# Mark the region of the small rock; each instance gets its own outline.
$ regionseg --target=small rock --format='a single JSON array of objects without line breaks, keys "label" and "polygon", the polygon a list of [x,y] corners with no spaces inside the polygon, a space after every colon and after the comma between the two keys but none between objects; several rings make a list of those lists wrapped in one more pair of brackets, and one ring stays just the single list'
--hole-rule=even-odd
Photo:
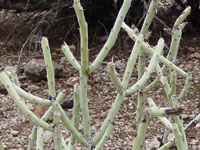
[{"label": "small rock", "polygon": [[191,56],[194,58],[200,59],[200,53],[196,52]]},{"label": "small rock", "polygon": [[70,77],[67,81],[67,83],[71,85],[76,85],[74,84],[79,83],[79,77]]},{"label": "small rock", "polygon": [[[32,59],[32,60],[28,62],[24,69],[26,76],[26,77],[32,81],[38,81],[46,79],[46,68],[44,59]],[[62,76],[62,70],[63,66],[55,62],[53,62],[53,64],[55,72],[55,76],[58,77]]]},{"label": "small rock", "polygon": [[53,133],[49,131],[44,131],[43,134],[44,143],[51,143],[53,138]]},{"label": "small rock", "polygon": [[40,89],[41,88],[35,85],[29,85],[26,90],[30,92],[35,91]]},{"label": "small rock", "polygon": [[11,131],[11,134],[14,136],[12,137],[16,137],[19,133],[18,131],[14,130],[15,131]]},{"label": "small rock", "polygon": [[115,67],[116,69],[120,70],[124,68],[125,68],[125,64],[121,62],[123,61],[119,60],[115,62]]},{"label": "small rock", "polygon": [[17,68],[13,66],[6,66],[4,69],[5,72],[12,72],[16,73],[17,72]]}]

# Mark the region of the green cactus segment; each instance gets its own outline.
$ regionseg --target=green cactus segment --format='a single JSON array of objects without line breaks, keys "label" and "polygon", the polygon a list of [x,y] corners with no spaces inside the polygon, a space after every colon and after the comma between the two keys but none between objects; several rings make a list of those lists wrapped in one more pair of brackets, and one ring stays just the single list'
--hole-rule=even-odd
[{"label": "green cactus segment", "polygon": [[123,94],[123,89],[122,84],[120,80],[117,75],[117,73],[115,69],[114,63],[109,63],[107,67],[108,67],[108,73],[109,71],[110,78],[112,82],[115,86],[117,90],[117,91],[119,94]]},{"label": "green cactus segment", "polygon": [[3,144],[1,140],[0,141],[0,150],[4,150]]},{"label": "green cactus segment", "polygon": [[114,126],[111,124],[109,124],[108,127],[105,132],[102,138],[95,148],[94,150],[102,150],[102,148],[105,144],[109,137],[112,133],[114,129]]},{"label": "green cactus segment", "polygon": [[80,103],[83,119],[84,135],[84,136],[88,142],[91,138],[91,135],[90,120],[89,110],[88,105],[87,90],[87,84],[88,76],[81,71],[80,74]]},{"label": "green cactus segment", "polygon": [[171,85],[171,89],[169,95],[175,95],[176,93],[176,88],[177,78],[176,73],[174,70],[171,74],[171,78],[169,79],[171,79],[170,83]]},{"label": "green cactus segment", "polygon": [[149,27],[155,14],[156,13],[159,0],[152,0],[150,6],[149,7],[149,11],[148,9],[147,15],[143,23],[142,30],[141,28],[141,32],[144,36],[148,31]]},{"label": "green cactus segment", "polygon": [[47,105],[51,105],[51,101],[47,99],[45,99],[32,95],[32,94],[25,91],[16,85],[14,84],[12,85],[16,88],[15,89],[19,95],[25,99],[30,101],[31,102],[39,104]]},{"label": "green cactus segment", "polygon": [[[159,60],[165,65],[169,68],[175,71],[177,71],[178,74],[183,76],[186,77],[187,77],[188,74],[184,71],[178,67],[174,64],[172,63],[164,57],[163,56],[159,56]],[[123,22],[122,27],[128,34],[131,39],[136,40],[137,38],[137,36],[132,30],[129,26],[124,23]],[[142,49],[144,49],[146,53],[150,54],[148,55],[153,55],[154,51],[155,50],[151,47],[150,46],[150,45],[145,42],[143,42],[142,45]]]},{"label": "green cactus segment", "polygon": [[136,113],[136,122],[138,125],[141,121],[144,114],[145,104],[145,96],[143,92],[139,91],[138,94],[137,106]]},{"label": "green cactus segment", "polygon": [[80,71],[81,67],[79,63],[76,59],[73,54],[70,50],[67,44],[65,42],[62,46],[62,51],[65,55],[67,59],[76,70]]},{"label": "green cactus segment", "polygon": [[28,144],[28,150],[34,150],[34,147],[36,143],[37,133],[37,126],[34,126],[32,129],[31,137]]},{"label": "green cactus segment", "polygon": [[[49,108],[41,118],[42,120],[47,121],[50,117],[54,110],[52,106],[49,107]],[[64,98],[65,94],[61,92],[59,92],[58,96],[56,98],[56,102],[61,103]]]},{"label": "green cactus segment", "polygon": [[192,7],[188,6],[177,19],[175,22],[174,27],[175,28],[179,26],[186,18],[191,12],[191,8]]},{"label": "green cactus segment", "polygon": [[131,5],[132,0],[124,0],[121,8],[119,12],[115,22],[114,25],[113,29],[112,29],[108,38],[105,44],[98,55],[94,61],[91,65],[89,69],[89,73],[91,73],[100,66],[100,65],[113,46],[117,38],[119,32],[121,28],[121,26],[130,7]]},{"label": "green cactus segment", "polygon": [[29,120],[33,122],[35,124],[42,127],[43,128],[47,130],[53,131],[53,128],[47,123],[40,119],[31,111],[29,109],[26,105],[20,98],[13,85],[13,84],[8,77],[5,72],[1,72],[3,73],[0,73],[0,78],[2,83],[3,83],[7,90],[9,94],[14,100],[17,105]]},{"label": "green cactus segment", "polygon": [[37,132],[36,145],[36,150],[44,150],[44,146],[43,135],[43,128],[39,127],[37,128]]},{"label": "green cactus segment", "polygon": [[168,53],[167,59],[170,61],[175,61],[177,56],[179,46],[182,34],[182,28],[178,27],[179,28],[175,28],[174,27],[172,36],[171,40],[170,49]]},{"label": "green cactus segment", "polygon": [[18,79],[17,74],[15,71],[11,71],[10,73],[10,71],[6,71],[6,72],[10,77],[12,82],[19,87],[20,87],[20,83]]},{"label": "green cactus segment", "polygon": [[85,74],[86,73],[88,69],[88,57],[89,53],[88,48],[88,28],[85,18],[83,9],[80,3],[80,0],[74,0],[74,2],[73,6],[76,13],[76,15],[78,19],[78,21],[80,28],[81,45],[81,66],[82,72],[83,70]]},{"label": "green cactus segment", "polygon": [[[80,98],[79,89],[79,85],[77,84],[75,84],[74,89],[74,100],[73,115],[73,124],[76,129],[78,129],[78,127],[80,116]],[[69,150],[74,150],[75,138],[72,136],[71,136],[69,144]]]},{"label": "green cactus segment", "polygon": [[158,41],[158,45],[157,45],[153,55],[149,64],[146,70],[140,80],[137,81],[133,86],[128,89],[127,88],[126,94],[130,95],[131,94],[142,88],[150,76],[150,75],[154,70],[156,66],[156,64],[157,64],[161,53],[162,53],[164,46],[164,40],[162,38]]},{"label": "green cactus segment", "polygon": [[[193,120],[188,123],[184,129],[186,131],[187,131],[196,126],[199,121],[200,123],[200,114],[196,116]],[[167,150],[175,144],[175,142],[173,138],[172,140],[171,140],[158,149],[159,150]]]},{"label": "green cactus segment", "polygon": [[192,77],[191,75],[188,75],[185,82],[184,86],[180,94],[177,99],[179,101],[184,97],[191,85]]},{"label": "green cactus segment", "polygon": [[55,97],[56,93],[55,88],[55,76],[53,64],[51,56],[50,49],[48,41],[46,37],[43,37],[41,42],[44,58],[46,67],[47,77],[48,82],[49,94],[53,97]]},{"label": "green cactus segment", "polygon": [[57,124],[54,128],[53,138],[54,140],[55,150],[63,150],[62,140],[62,136],[60,126],[58,125]]},{"label": "green cactus segment", "polygon": [[174,124],[173,127],[173,134],[174,132],[176,142],[177,150],[188,150],[185,146],[184,148],[183,137],[178,128],[177,124]]},{"label": "green cactus segment", "polygon": [[[172,130],[172,125],[168,119],[165,118],[167,117],[158,117],[161,122],[166,126],[164,127],[168,127],[167,128]],[[152,98],[148,98],[147,101],[150,107],[150,108],[154,108],[157,109],[157,107]]]},{"label": "green cactus segment", "polygon": [[113,103],[112,107],[109,112],[101,127],[99,131],[94,137],[92,140],[92,143],[95,145],[100,141],[104,134],[107,128],[110,123],[111,122],[115,119],[114,118],[118,112],[121,104],[125,96],[125,94],[120,95],[119,93],[116,98],[114,103]]},{"label": "green cactus segment", "polygon": [[81,136],[77,129],[75,128],[69,119],[66,115],[64,111],[58,102],[54,102],[53,105],[53,106],[55,110],[60,112],[61,118],[62,121],[65,126],[76,140],[82,145],[87,147],[88,146],[89,146],[88,142],[82,137]]},{"label": "green cactus segment", "polygon": [[135,43],[132,50],[129,60],[127,64],[127,66],[125,70],[124,76],[122,81],[123,89],[126,90],[128,86],[129,81],[135,65],[136,63],[137,58],[140,50],[141,49],[141,45],[143,42],[144,38],[142,34],[139,34],[138,38]]},{"label": "green cactus segment", "polygon": [[81,101],[80,99],[81,108],[83,116],[84,138],[85,137],[87,141],[91,140],[91,133],[90,122],[90,118],[88,106],[87,89],[88,71],[88,54],[89,56],[88,47],[88,29],[84,14],[83,9],[81,5],[79,0],[74,0],[74,2],[73,6],[75,10],[78,20],[80,28],[81,44],[81,70],[79,71],[80,75],[80,95]]},{"label": "green cactus segment", "polygon": [[144,141],[148,125],[149,119],[148,113],[144,114],[143,118],[140,124],[139,125],[137,132],[137,135],[133,141],[133,146],[132,150],[143,150],[144,148]]},{"label": "green cactus segment", "polygon": [[[118,94],[116,98],[114,103],[113,104],[112,109],[110,110],[108,115],[102,125],[99,132],[96,134],[93,140],[93,143],[96,145],[100,140],[104,134],[110,122],[111,122],[115,119],[114,118],[118,112],[122,101],[123,101],[124,96],[125,96],[123,91],[123,94]],[[124,91],[127,88],[129,80],[130,80],[131,75],[133,71],[133,69],[137,59],[137,55],[138,56],[142,41],[143,41],[143,36],[144,35],[140,34],[137,41],[136,42],[132,50],[132,52],[129,59],[124,75],[123,79],[122,84]]]},{"label": "green cactus segment", "polygon": [[189,122],[187,126],[183,129],[188,130],[192,127],[195,127],[196,126],[199,121],[200,123],[200,114],[196,116],[193,120]]},{"label": "green cactus segment", "polygon": [[53,114],[54,118],[53,116],[53,124],[57,125],[59,123],[60,119],[60,113],[58,111],[54,111]]}]

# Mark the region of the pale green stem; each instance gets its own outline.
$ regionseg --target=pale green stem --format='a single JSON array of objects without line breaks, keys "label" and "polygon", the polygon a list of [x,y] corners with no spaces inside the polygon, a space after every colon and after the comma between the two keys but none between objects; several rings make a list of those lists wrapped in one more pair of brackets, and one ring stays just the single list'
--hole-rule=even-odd
[{"label": "pale green stem", "polygon": [[94,150],[101,150],[102,148],[105,144],[109,137],[113,131],[114,130],[114,126],[111,124],[109,124],[108,127],[105,132],[102,138],[97,145]]},{"label": "pale green stem", "polygon": [[[172,125],[169,120],[165,117],[158,117],[159,119],[165,126],[166,127],[171,130],[172,130]],[[147,101],[150,107],[154,108],[158,108],[157,107],[152,98],[148,98]]]},{"label": "pale green stem", "polygon": [[158,149],[156,150],[169,150],[171,146],[172,147],[174,144],[174,140],[171,140]]},{"label": "pale green stem", "polygon": [[147,14],[143,23],[142,30],[141,28],[141,32],[143,35],[147,35],[146,34],[148,31],[150,25],[155,14],[156,13],[159,0],[152,0],[148,10]]},{"label": "pale green stem", "polygon": [[31,139],[29,140],[28,149],[29,150],[34,150],[34,147],[36,143],[37,133],[37,126],[35,126],[32,128]]},{"label": "pale green stem", "polygon": [[91,140],[91,136],[90,119],[88,104],[87,91],[88,72],[88,57],[89,53],[88,48],[88,29],[84,14],[83,9],[81,5],[79,0],[74,0],[74,2],[73,6],[75,10],[78,20],[80,28],[81,44],[81,70],[79,71],[80,77],[80,100],[81,108],[82,112],[83,120],[84,136],[87,141],[89,141]]},{"label": "pale green stem", "polygon": [[88,146],[89,146],[88,142],[82,137],[81,136],[77,129],[75,128],[69,119],[66,115],[64,111],[60,105],[59,103],[55,102],[54,101],[53,106],[55,110],[60,112],[61,116],[61,119],[63,123],[68,130],[77,141],[82,145],[87,147]]},{"label": "pale green stem", "polygon": [[44,146],[43,135],[43,128],[39,127],[37,128],[37,132],[36,145],[36,150],[44,150]]},{"label": "pale green stem", "polygon": [[110,63],[106,66],[108,67],[108,71],[110,76],[110,78],[112,82],[115,86],[117,90],[117,91],[119,94],[123,94],[123,89],[122,84],[120,80],[117,75],[117,73],[115,69],[114,63]]},{"label": "pale green stem", "polygon": [[91,73],[100,66],[100,65],[109,52],[110,50],[113,46],[117,38],[119,32],[121,28],[122,22],[123,22],[128,11],[131,5],[132,0],[124,0],[122,5],[115,22],[113,27],[107,40],[105,44],[101,50],[100,51],[100,52],[94,61],[91,65],[89,69],[89,73]]},{"label": "pale green stem", "polygon": [[[75,84],[74,89],[74,100],[73,115],[73,124],[76,129],[78,129],[78,127],[80,116],[79,111],[80,113],[80,98],[79,85],[77,84]],[[69,150],[74,150],[75,139],[72,135],[71,137],[70,140],[68,147],[69,147]]]},{"label": "pale green stem", "polygon": [[[54,111],[53,106],[50,106],[43,116],[41,118],[42,120],[47,121],[50,117],[53,112]],[[58,96],[56,98],[56,102],[61,103],[64,98],[65,94],[61,92],[59,92]]]},{"label": "pale green stem", "polygon": [[76,59],[73,54],[70,50],[67,44],[65,42],[62,46],[62,51],[65,55],[67,59],[76,70],[80,71],[81,67],[79,63]]},{"label": "pale green stem", "polygon": [[180,94],[177,99],[179,101],[184,97],[190,87],[192,79],[191,75],[188,74],[187,78],[186,79],[185,84]]},{"label": "pale green stem", "polygon": [[118,94],[116,98],[114,103],[113,103],[112,107],[109,112],[109,113],[103,123],[99,131],[94,137],[92,140],[92,144],[95,145],[100,141],[104,134],[110,122],[111,122],[115,119],[114,118],[119,111],[120,106],[125,96],[124,94],[122,95]]},{"label": "pale green stem", "polygon": [[191,121],[190,121],[184,129],[185,130],[187,131],[188,130],[193,127],[197,125],[198,122],[200,122],[200,114],[198,115]]},{"label": "pale green stem", "polygon": [[43,128],[47,130],[53,131],[53,128],[47,123],[40,119],[28,108],[24,102],[24,101],[21,100],[20,97],[16,91],[13,85],[13,84],[8,77],[5,72],[1,72],[3,73],[0,73],[0,78],[2,83],[3,83],[7,90],[9,94],[14,100],[17,105],[28,119],[35,124],[42,127]]},{"label": "pale green stem", "polygon": [[[186,131],[196,126],[197,123],[200,122],[200,114],[193,119],[193,120],[188,123],[184,129]],[[163,145],[163,146],[158,149],[159,150],[168,150],[169,148],[175,144],[175,142],[173,138],[172,140],[171,140],[167,143]],[[166,149],[167,147],[168,149]]]},{"label": "pale green stem", "polygon": [[179,116],[174,116],[174,119],[178,128],[178,129],[180,132],[182,136],[182,140],[184,147],[188,149],[188,145],[186,137],[186,134],[184,130],[183,122],[180,118]]},{"label": "pale green stem", "polygon": [[158,41],[158,45],[157,45],[153,55],[147,68],[140,80],[137,81],[133,86],[128,89],[127,88],[126,94],[129,95],[141,89],[149,78],[151,73],[154,71],[155,67],[158,62],[161,52],[162,53],[164,46],[164,41],[162,38]]},{"label": "pale green stem", "polygon": [[143,42],[144,38],[142,34],[139,34],[139,35],[132,49],[132,51],[126,67],[123,79],[122,81],[123,89],[126,90],[128,86],[129,81],[133,71],[134,67],[135,66],[138,55],[141,49],[141,45]]},{"label": "pale green stem", "polygon": [[136,121],[138,125],[141,121],[144,114],[145,104],[145,96],[143,92],[139,91],[138,92],[138,99],[137,104],[136,117]]},{"label": "pale green stem", "polygon": [[88,105],[87,90],[87,84],[88,76],[81,71],[80,74],[80,103],[83,119],[83,120],[84,136],[88,142],[91,138],[91,135],[90,120],[89,110]]},{"label": "pale green stem", "polygon": [[15,88],[18,94],[26,100],[29,100],[31,102],[44,105],[51,105],[51,101],[47,99],[42,98],[32,95],[32,94],[25,91],[16,85],[14,83],[13,85]]},{"label": "pale green stem", "polygon": [[191,12],[191,8],[192,7],[188,6],[176,20],[176,21],[174,25],[175,28],[179,26],[186,18]]},{"label": "pale green stem", "polygon": [[[116,98],[114,104],[113,102],[112,108],[109,112],[101,127],[99,132],[97,133],[93,139],[92,143],[95,145],[98,143],[104,134],[110,122],[111,122],[115,119],[114,118],[118,112],[121,104],[125,96],[124,91],[122,95],[118,94]],[[124,90],[127,89],[128,84],[136,62],[138,56],[142,41],[143,41],[143,36],[141,33],[138,37],[138,38],[133,47],[129,60],[127,64],[122,82],[122,85]]]},{"label": "pale green stem", "polygon": [[163,86],[164,86],[164,90],[168,100],[170,107],[173,107],[174,105],[174,103],[172,95],[170,95],[170,93],[171,89],[169,83],[168,85],[168,81],[166,77],[164,76],[163,75],[162,70],[159,65],[160,64],[157,64],[156,69],[160,77],[160,80]]},{"label": "pale green stem", "polygon": [[63,150],[68,150],[68,147],[64,139],[63,135],[61,135],[62,137],[62,142]]},{"label": "pale green stem", "polygon": [[[37,134],[37,126],[35,125],[32,129],[32,135],[30,141],[29,140],[28,150],[33,150],[34,148],[35,143]],[[52,113],[53,113],[53,108],[51,105],[49,108],[41,118],[42,120],[47,121]],[[64,95],[62,92],[59,92],[58,96],[56,97],[56,101],[59,103],[61,103],[62,99],[63,101]]]},{"label": "pale green stem", "polygon": [[63,150],[62,139],[62,135],[61,131],[60,126],[58,123],[54,128],[53,138],[54,140],[55,150]]},{"label": "pale green stem", "polygon": [[81,69],[85,74],[88,70],[88,57],[89,53],[88,48],[88,28],[87,23],[85,19],[84,10],[81,5],[80,2],[80,0],[74,0],[73,6],[76,13],[76,14],[80,28],[80,32],[81,42],[81,49],[80,47],[81,53]]},{"label": "pale green stem", "polygon": [[184,148],[183,139],[182,141],[183,138],[181,133],[178,128],[177,124],[174,124],[173,127],[173,132],[175,136],[177,150],[186,150],[185,146]]},{"label": "pale green stem", "polygon": [[[147,14],[143,23],[142,28],[140,32],[142,34],[145,36],[147,33],[150,25],[154,16],[156,11],[157,11],[158,1],[159,0],[152,0],[148,10]],[[145,105],[144,97],[145,93],[143,92],[138,91],[137,109],[136,112],[136,122],[139,124],[141,120],[144,113]],[[139,79],[143,76],[145,69],[145,61],[146,55],[144,49],[141,49],[140,52],[139,56],[138,69],[138,79]]]},{"label": "pale green stem", "polygon": [[4,150],[3,143],[0,139],[0,150]]},{"label": "pale green stem", "polygon": [[46,37],[43,37],[41,43],[43,51],[44,58],[46,67],[47,76],[48,84],[49,94],[53,97],[55,97],[56,93],[55,88],[55,76],[53,64],[51,56],[50,49],[48,41]]},{"label": "pale green stem", "polygon": [[[178,67],[174,64],[172,63],[164,57],[163,56],[159,56],[159,60],[165,65],[171,69],[177,71],[178,74],[183,76],[186,77],[187,77],[188,74],[184,71]],[[135,35],[135,34],[129,26],[124,23],[123,22],[122,27],[128,34],[131,39],[135,40],[137,39],[137,35]],[[146,53],[150,54],[148,55],[153,55],[154,51],[154,47],[153,49],[148,43],[144,42],[142,44],[142,49],[144,49]]]},{"label": "pale green stem", "polygon": [[143,150],[144,148],[144,141],[148,125],[149,119],[148,113],[147,113],[145,114],[144,114],[143,118],[140,123],[137,131],[137,135],[133,141],[133,146],[132,150]]},{"label": "pale green stem", "polygon": [[175,95],[176,93],[176,88],[177,78],[176,73],[174,70],[171,74],[171,79],[170,77],[171,81],[171,89],[169,95]]}]

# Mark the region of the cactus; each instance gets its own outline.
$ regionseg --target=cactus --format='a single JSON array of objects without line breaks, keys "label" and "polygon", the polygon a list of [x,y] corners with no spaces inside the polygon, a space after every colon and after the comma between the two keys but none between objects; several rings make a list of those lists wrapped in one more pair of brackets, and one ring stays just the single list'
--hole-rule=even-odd
[{"label": "cactus", "polygon": [[[173,27],[170,49],[166,58],[162,54],[165,42],[163,38],[159,39],[158,43],[155,47],[151,47],[148,43],[144,41],[150,25],[156,12],[156,8],[158,4],[159,0],[152,0],[141,30],[140,32],[135,26],[133,30],[123,21],[131,4],[132,0],[124,0],[108,39],[94,61],[89,65],[88,34],[88,27],[85,19],[84,12],[79,0],[75,0],[73,5],[80,28],[80,37],[81,62],[79,63],[70,50],[66,42],[62,46],[62,51],[70,63],[79,73],[80,79],[80,83],[74,86],[74,97],[73,122],[67,117],[60,104],[64,97],[64,92],[61,92],[56,95],[54,70],[47,37],[43,37],[41,43],[46,66],[48,87],[50,98],[46,99],[35,96],[27,92],[20,88],[20,84],[16,75],[8,72],[0,72],[0,78],[1,82],[6,88],[10,95],[14,100],[17,105],[29,120],[34,124],[30,141],[29,140],[28,150],[33,150],[35,146],[40,150],[44,149],[43,139],[42,134],[44,129],[53,132],[55,149],[60,150],[66,149],[73,150],[76,148],[76,144],[78,143],[87,150],[101,150],[114,129],[113,121],[120,109],[121,103],[125,97],[138,91],[137,111],[136,109],[137,135],[133,139],[132,150],[141,150],[145,148],[144,142],[149,120],[153,117],[157,117],[166,128],[164,133],[163,144],[158,150],[166,150],[175,144],[178,150],[188,150],[188,146],[186,138],[186,131],[196,125],[200,120],[200,115],[196,116],[185,128],[179,116],[183,110],[180,106],[181,100],[185,95],[191,83],[191,76],[174,64],[177,57],[182,31],[186,24],[183,20],[190,14],[191,8],[189,7],[184,11],[176,21]],[[99,131],[93,136],[91,134],[90,117],[88,105],[88,94],[87,92],[88,78],[100,65],[111,49],[115,42],[121,28],[125,30],[130,38],[135,41],[135,43],[130,54],[122,80],[118,76],[117,72],[115,68],[114,62],[108,63],[108,71],[110,78],[116,89],[117,93],[116,97],[108,114],[101,126]],[[168,108],[158,108],[152,98],[146,96],[147,92],[157,86],[159,81],[163,87],[167,99],[169,104]],[[47,105],[50,107],[40,119],[25,105],[25,100],[42,105]],[[180,94],[177,94],[176,90],[177,74],[186,78],[184,86]],[[129,87],[129,83],[134,68],[138,59],[138,79],[134,84]],[[68,145],[65,143],[60,126],[61,122],[71,135]],[[81,114],[83,118],[83,135],[78,129]],[[150,77],[152,72],[156,72],[157,76],[149,85],[147,82]],[[166,138],[169,133],[173,133],[176,137],[168,142]],[[50,126],[47,122],[50,116],[53,116],[53,122]],[[147,60],[149,60],[148,67],[144,66]],[[3,149],[2,143],[0,143],[0,149]],[[145,103],[148,104],[147,108]],[[160,65],[162,62],[162,68]]]}]

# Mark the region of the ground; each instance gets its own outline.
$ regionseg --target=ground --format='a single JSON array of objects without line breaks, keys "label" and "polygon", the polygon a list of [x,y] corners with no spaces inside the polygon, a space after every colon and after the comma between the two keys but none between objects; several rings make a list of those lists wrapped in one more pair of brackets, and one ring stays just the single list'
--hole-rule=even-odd
[{"label": "ground", "polygon": [[[94,72],[89,79],[88,94],[90,100],[89,104],[91,119],[92,130],[93,134],[98,130],[107,114],[116,96],[116,91],[113,85],[110,81],[107,70],[106,64],[111,61],[113,56],[114,62],[118,65],[117,70],[120,77],[122,77],[128,57],[130,53],[130,50],[120,49],[110,51],[110,55],[104,62],[100,69]],[[4,144],[6,150],[21,150],[26,149],[31,132],[31,124],[23,115],[15,103],[6,92],[2,90],[0,94],[0,130],[1,134],[0,137]],[[186,51],[185,49],[180,50],[178,59],[176,64],[185,71],[190,74],[192,74],[192,85],[187,94],[181,102],[184,109],[182,116],[185,125],[198,114],[200,113],[200,58],[197,56],[200,51],[200,47],[190,45],[188,49],[194,49]],[[115,129],[112,135],[105,145],[104,150],[111,150],[124,149],[128,150],[131,149],[133,139],[136,134],[135,118],[136,102],[137,94],[125,98],[122,104],[120,111],[116,117],[114,122],[115,126]],[[0,62],[1,72],[7,65],[16,66],[23,66],[34,57],[38,58],[42,57],[40,51],[31,55],[25,52],[22,53],[20,61],[19,60],[19,52],[8,52],[3,47],[1,50]],[[66,99],[69,99],[73,97],[73,88],[70,82],[73,78],[78,77],[78,73],[72,67],[68,62],[64,62],[64,67],[67,73],[65,78],[56,79],[56,87],[57,91],[66,90]],[[35,83],[33,83],[26,79],[25,74],[19,74],[19,78],[23,89],[41,97],[47,98],[47,85],[46,81],[42,81]],[[155,138],[161,136],[163,132],[163,127],[156,118],[150,120],[146,138],[149,146],[151,142],[156,142]],[[199,124],[186,134],[189,142],[190,150],[200,150],[200,124]],[[148,93],[147,97],[152,97],[156,102],[157,106],[167,106],[166,98],[163,92],[163,88],[159,86]],[[45,131],[45,149],[53,149],[52,134]],[[60,54],[59,55],[53,54],[53,60],[59,63],[64,55]],[[178,92],[184,82],[185,78],[178,77]],[[69,136],[66,130],[63,127],[63,132],[67,143],[69,140]],[[37,106],[31,103],[26,103],[33,112]],[[66,113],[70,118],[72,115],[72,111],[67,109]],[[135,81],[135,74],[131,81]],[[100,45],[95,48],[99,48],[102,46]]]}]

